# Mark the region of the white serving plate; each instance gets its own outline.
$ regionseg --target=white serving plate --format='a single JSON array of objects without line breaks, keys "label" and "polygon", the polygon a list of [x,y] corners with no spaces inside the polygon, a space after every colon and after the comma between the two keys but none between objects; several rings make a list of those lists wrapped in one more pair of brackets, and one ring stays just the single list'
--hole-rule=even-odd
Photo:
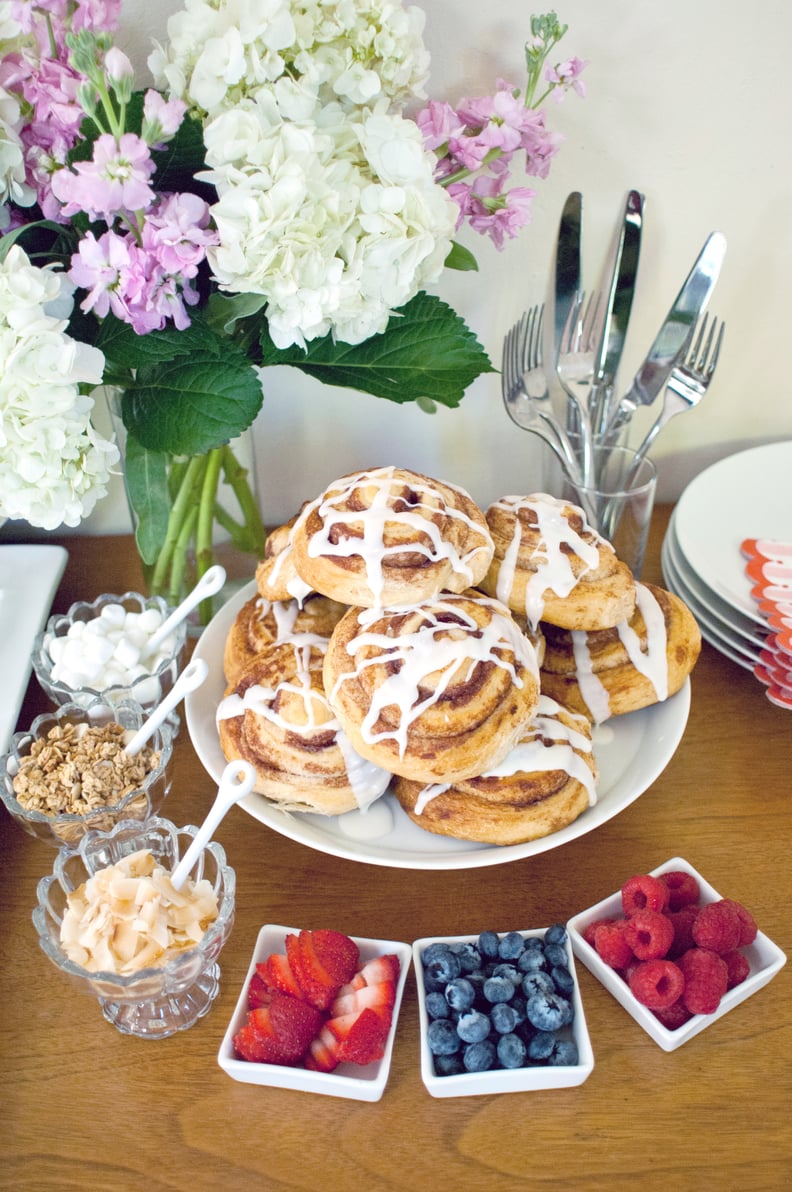
[{"label": "white serving plate", "polygon": [[397,985],[392,1024],[384,1055],[380,1061],[362,1066],[344,1063],[331,1073],[316,1072],[303,1068],[251,1062],[237,1058],[234,1051],[233,1038],[246,1021],[248,985],[258,963],[274,952],[285,952],[285,935],[298,933],[300,929],[276,925],[264,925],[259,932],[247,974],[233,1014],[218,1053],[218,1064],[231,1078],[241,1082],[297,1090],[312,1093],[373,1102],[381,1099],[388,1080],[397,1022],[412,953],[410,944],[378,939],[351,937],[358,946],[362,964],[378,956],[394,953],[400,958],[400,973]]},{"label": "white serving plate", "polygon": [[0,702],[0,754],[5,753],[15,728],[30,676],[33,642],[46,622],[52,602],[67,561],[67,551],[61,546],[45,544],[29,545],[5,544],[0,547],[0,674],[3,680],[3,693]]},{"label": "white serving plate", "polygon": [[[390,791],[364,813],[352,812],[336,817],[286,812],[257,794],[246,796],[238,805],[266,826],[290,838],[330,855],[383,866],[435,870],[464,869],[499,864],[540,854],[589,833],[621,812],[645,792],[668,765],[684,733],[690,706],[690,681],[672,698],[650,708],[612,719],[594,731],[594,748],[600,772],[597,803],[564,829],[538,840],[510,846],[490,846],[443,837],[422,830],[407,817]],[[224,691],[223,654],[225,639],[239,609],[257,590],[253,580],[217,612],[196,645],[194,656],[206,659],[210,673],[204,684],[185,698],[185,717],[192,743],[207,772],[218,783],[226,763],[219,742],[215,716]]]},{"label": "white serving plate", "polygon": [[[588,1078],[594,1068],[594,1058],[584,1013],[572,952],[567,943],[569,968],[575,982],[572,998],[575,1013],[573,1022],[568,1029],[577,1044],[579,1061],[578,1065],[560,1066],[539,1065],[514,1069],[499,1069],[478,1073],[465,1073],[443,1076],[436,1075],[432,1054],[427,1043],[429,1019],[425,1007],[425,989],[422,953],[430,944],[441,941],[449,944],[476,942],[478,934],[466,936],[442,936],[419,939],[413,943],[413,958],[417,986],[421,1036],[420,1049],[422,1081],[431,1095],[438,1098],[534,1091],[578,1086]],[[521,931],[523,937],[543,936],[547,928]]]},{"label": "white serving plate", "polygon": [[677,541],[686,559],[705,583],[736,609],[761,624],[763,619],[751,594],[751,583],[745,573],[745,561],[739,546],[747,538],[766,538],[792,542],[792,439],[760,446],[726,457],[705,470],[686,486],[675,510],[675,527]]},{"label": "white serving plate", "polygon": [[[761,930],[752,944],[742,949],[750,964],[750,973],[746,980],[725,994],[715,1012],[709,1015],[695,1015],[680,1027],[672,1031],[665,1027],[649,1009],[636,1000],[626,983],[615,970],[605,963],[583,937],[583,933],[594,920],[611,917],[618,918],[622,913],[620,890],[569,920],[567,927],[575,954],[660,1047],[667,1051],[673,1051],[709,1027],[768,983],[785,964],[786,956]],[[699,883],[702,903],[719,900],[722,896],[685,860],[675,857],[650,872],[655,876],[667,871],[683,870],[693,875]]]}]

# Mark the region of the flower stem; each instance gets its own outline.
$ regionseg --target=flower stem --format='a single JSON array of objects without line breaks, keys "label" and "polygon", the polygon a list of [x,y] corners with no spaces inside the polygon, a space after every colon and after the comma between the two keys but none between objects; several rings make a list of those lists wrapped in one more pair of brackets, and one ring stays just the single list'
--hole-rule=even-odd
[{"label": "flower stem", "polygon": [[230,446],[226,445],[222,449],[223,473],[235,496],[241,510],[249,544],[244,548],[260,557],[263,555],[266,533],[255,498],[247,478],[248,470],[237,460]]},{"label": "flower stem", "polygon": [[199,489],[206,464],[206,456],[195,456],[189,462],[174,501],[169,517],[165,540],[156,562],[151,584],[153,593],[163,590],[172,559],[193,494]]}]

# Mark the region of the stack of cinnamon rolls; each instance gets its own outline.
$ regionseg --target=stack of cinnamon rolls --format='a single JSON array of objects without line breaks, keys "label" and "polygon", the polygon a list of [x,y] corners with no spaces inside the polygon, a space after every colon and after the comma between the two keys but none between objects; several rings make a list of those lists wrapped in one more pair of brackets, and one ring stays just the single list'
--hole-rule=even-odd
[{"label": "stack of cinnamon rolls", "polygon": [[225,758],[249,760],[257,772],[256,791],[287,810],[336,815],[367,806],[390,788],[411,820],[430,832],[483,843],[512,844],[543,837],[569,824],[596,801],[597,770],[591,726],[663,700],[681,689],[702,646],[698,626],[686,606],[673,593],[636,581],[605,540],[587,524],[582,510],[545,494],[502,498],[483,512],[463,489],[399,467],[378,467],[341,477],[272,534],[256,573],[257,593],[239,610],[226,638],[224,660],[227,687],[216,718]]}]

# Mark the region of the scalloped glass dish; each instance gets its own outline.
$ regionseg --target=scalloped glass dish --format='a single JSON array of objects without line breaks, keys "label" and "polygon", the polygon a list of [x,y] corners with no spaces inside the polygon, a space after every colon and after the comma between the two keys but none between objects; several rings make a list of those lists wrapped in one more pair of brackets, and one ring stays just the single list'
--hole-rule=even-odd
[{"label": "scalloped glass dish", "polygon": [[[330,855],[388,867],[435,870],[465,869],[500,864],[539,854],[587,834],[623,811],[653,783],[672,759],[684,732],[690,708],[690,686],[688,681],[679,693],[664,703],[614,719],[594,731],[594,745],[600,772],[598,801],[571,824],[550,836],[517,845],[493,846],[442,837],[422,830],[404,814],[394,795],[387,791],[367,812],[353,812],[336,817],[285,812],[257,794],[247,796],[238,804],[250,815],[278,833]],[[226,637],[239,608],[257,591],[254,580],[234,596],[214,617],[197,643],[193,657],[204,657],[209,667],[209,677],[199,689],[185,697],[185,717],[192,743],[205,769],[217,783],[226,763],[220,746],[215,721],[216,709],[224,693],[223,652]]]}]

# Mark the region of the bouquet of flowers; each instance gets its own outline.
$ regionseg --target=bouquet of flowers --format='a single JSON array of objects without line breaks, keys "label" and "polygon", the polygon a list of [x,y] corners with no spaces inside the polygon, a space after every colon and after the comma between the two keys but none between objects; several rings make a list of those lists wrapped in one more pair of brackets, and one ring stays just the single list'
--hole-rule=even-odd
[{"label": "bouquet of flowers", "polygon": [[[500,246],[529,220],[533,188],[511,185],[510,170],[520,154],[526,174],[544,179],[562,138],[547,129],[543,104],[571,89],[583,94],[580,59],[553,62],[550,56],[567,29],[551,14],[532,18],[523,88],[499,79],[494,95],[414,108],[424,99],[429,60],[422,38],[424,13],[397,0],[191,0],[168,21],[168,44],[154,47],[149,63],[157,87],[135,91],[132,65],[113,39],[122,0],[0,0],[0,341],[4,347],[0,397],[0,514],[48,528],[77,524],[103,493],[119,452],[91,426],[92,389],[101,383],[118,389],[125,436],[124,476],[140,552],[154,590],[176,599],[188,547],[206,567],[215,518],[242,548],[260,554],[264,531],[245,474],[228,445],[257,418],[267,365],[289,364],[329,384],[352,387],[392,401],[457,406],[470,382],[493,367],[474,335],[454,311],[428,290],[445,268],[476,268],[473,255],[454,240],[464,221]],[[236,495],[240,510],[232,515],[217,500],[222,476]]]}]

